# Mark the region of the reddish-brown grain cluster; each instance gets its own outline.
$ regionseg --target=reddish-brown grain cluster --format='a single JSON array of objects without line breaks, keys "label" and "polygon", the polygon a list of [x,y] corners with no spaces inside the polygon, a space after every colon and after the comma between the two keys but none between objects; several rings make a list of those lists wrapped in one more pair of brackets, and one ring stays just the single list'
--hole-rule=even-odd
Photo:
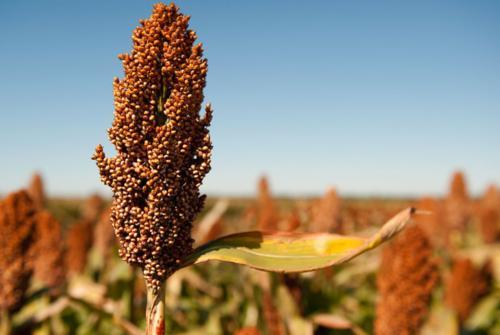
[{"label": "reddish-brown grain cluster", "polygon": [[0,298],[0,310],[7,311],[14,311],[21,305],[26,291],[29,285],[33,267],[32,260],[33,249],[31,248],[34,238],[36,219],[36,210],[33,202],[26,191],[21,191],[10,194],[0,202]]},{"label": "reddish-brown grain cluster", "polygon": [[445,202],[446,208],[447,225],[450,233],[454,231],[457,232],[462,232],[465,228],[470,215],[469,202],[469,198],[464,174],[461,172],[455,172],[452,177],[449,193]]},{"label": "reddish-brown grain cluster", "polygon": [[93,229],[92,222],[84,219],[70,226],[67,232],[66,243],[67,243],[66,248],[65,264],[67,269],[68,274],[73,275],[78,274],[83,272],[87,263],[89,251],[92,245]]},{"label": "reddish-brown grain cluster", "polygon": [[45,195],[43,179],[39,173],[34,173],[31,179],[27,190],[29,195],[33,202],[36,208],[40,209],[45,207],[46,201],[46,195]]},{"label": "reddish-brown grain cluster", "polygon": [[120,256],[128,262],[141,267],[150,288],[157,289],[167,276],[177,269],[182,259],[192,251],[191,225],[197,213],[201,210],[205,198],[198,192],[203,179],[210,169],[212,147],[208,129],[212,115],[211,107],[207,104],[204,117],[200,116],[208,62],[203,58],[201,44],[194,45],[197,35],[188,28],[189,17],[181,14],[175,5],[156,4],[150,18],[142,21],[133,34],[133,49],[131,53],[120,55],[125,71],[124,78],[114,80],[115,117],[108,136],[118,152],[114,158],[106,158],[102,147],[98,146],[94,156],[100,171],[102,181],[112,188],[114,196],[111,220],[120,244]]},{"label": "reddish-brown grain cluster", "polygon": [[424,197],[419,200],[416,206],[419,210],[428,211],[428,215],[423,215],[417,216],[415,220],[426,233],[430,241],[436,246],[443,247],[448,245],[449,232],[445,220],[444,209],[443,202],[435,198],[429,197]]},{"label": "reddish-brown grain cluster", "polygon": [[437,282],[438,277],[437,266],[433,256],[433,251],[430,243],[422,229],[416,225],[409,228],[395,239],[391,244],[384,248],[381,265],[377,277],[377,285],[379,296],[376,308],[375,334],[379,335],[396,334],[409,335],[418,333],[427,315],[432,292]]},{"label": "reddish-brown grain cluster", "polygon": [[489,187],[480,203],[479,214],[479,226],[481,234],[485,243],[492,243],[500,241],[500,195],[496,187],[492,185]]},{"label": "reddish-brown grain cluster", "polygon": [[259,179],[258,186],[257,209],[258,220],[257,224],[259,230],[264,231],[275,231],[278,227],[279,219],[275,205],[272,197],[268,180],[265,176],[264,176]]},{"label": "reddish-brown grain cluster", "polygon": [[34,259],[34,277],[39,280],[47,286],[51,288],[58,288],[64,283],[65,273],[63,239],[61,225],[46,209],[37,213],[36,218],[36,240],[34,248],[35,252]]},{"label": "reddish-brown grain cluster", "polygon": [[287,232],[292,232],[296,230],[300,227],[301,223],[301,219],[299,209],[297,208],[293,208],[290,213],[289,213],[285,219],[283,228],[282,229]]},{"label": "reddish-brown grain cluster", "polygon": [[325,194],[312,208],[312,220],[310,228],[310,231],[314,232],[318,232],[341,233],[342,231],[340,211],[340,200],[335,189],[330,187]]},{"label": "reddish-brown grain cluster", "polygon": [[476,268],[472,262],[468,259],[457,259],[454,263],[450,274],[446,281],[445,294],[445,301],[457,314],[462,323],[468,318],[473,308],[479,300],[489,292],[492,286],[493,277],[490,262],[485,263],[480,269]]},{"label": "reddish-brown grain cluster", "polygon": [[81,217],[92,222],[97,222],[101,213],[104,208],[104,200],[97,194],[93,194],[84,201],[81,212]]},{"label": "reddish-brown grain cluster", "polygon": [[95,226],[94,233],[94,245],[96,249],[99,253],[104,261],[108,260],[111,254],[111,250],[112,250],[115,244],[115,238],[112,225],[110,224],[111,208],[106,208],[101,214]]}]

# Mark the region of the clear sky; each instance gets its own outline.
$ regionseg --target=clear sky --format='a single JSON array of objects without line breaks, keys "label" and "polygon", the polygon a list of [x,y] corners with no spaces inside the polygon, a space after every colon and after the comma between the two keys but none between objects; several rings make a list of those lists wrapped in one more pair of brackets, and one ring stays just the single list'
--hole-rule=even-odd
[{"label": "clear sky", "polygon": [[[214,145],[213,168],[206,180],[204,190],[212,194],[250,194],[254,191],[258,175],[267,174],[276,193],[297,195],[322,192],[329,185],[335,186],[344,194],[416,195],[445,192],[452,170],[465,170],[472,192],[482,192],[488,183],[500,181],[500,1],[198,1],[176,1],[183,12],[192,16],[191,25],[204,45],[209,64],[206,98],[215,108],[212,132]],[[111,147],[105,133],[112,121],[112,77],[123,75],[117,54],[130,50],[130,36],[139,19],[150,16],[152,1],[10,1],[0,0],[0,193],[22,187],[35,169],[43,173],[51,195],[79,195],[107,189],[100,184],[97,169],[90,158],[96,145],[101,142],[110,153]]]}]

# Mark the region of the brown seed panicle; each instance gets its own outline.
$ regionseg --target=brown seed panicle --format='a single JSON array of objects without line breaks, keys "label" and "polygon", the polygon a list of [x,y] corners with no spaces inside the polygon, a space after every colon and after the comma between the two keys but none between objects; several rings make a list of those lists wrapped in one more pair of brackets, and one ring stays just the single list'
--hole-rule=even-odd
[{"label": "brown seed panicle", "polygon": [[380,269],[377,275],[377,287],[380,294],[376,308],[375,335],[395,334],[409,335],[418,333],[424,321],[427,316],[432,292],[438,281],[438,271],[436,262],[433,257],[432,247],[423,230],[418,226],[413,226],[408,228],[383,250]]},{"label": "brown seed panicle", "polygon": [[168,5],[155,4],[151,18],[141,21],[141,26],[135,29],[132,37],[133,49],[131,53],[118,56],[123,62],[125,74],[124,79],[114,79],[115,108],[113,125],[109,130],[109,137],[118,154],[112,158],[105,158],[102,146],[98,146],[94,156],[100,171],[102,181],[112,188],[114,195],[111,220],[120,244],[120,256],[129,263],[141,267],[149,287],[155,290],[172,273],[177,269],[181,260],[192,251],[191,225],[203,205],[205,196],[200,196],[199,188],[210,169],[212,147],[208,129],[212,115],[212,108],[207,104],[203,118],[200,113],[207,70],[207,61],[203,57],[201,44],[194,45],[197,35],[188,28],[189,17],[182,15],[174,4]]},{"label": "brown seed panicle", "polygon": [[456,259],[452,267],[451,272],[446,281],[445,290],[445,303],[456,312],[461,324],[468,318],[477,302],[491,290],[493,281],[493,276],[490,261],[486,262],[481,268],[476,268],[470,259]]},{"label": "brown seed panicle", "polygon": [[340,199],[335,189],[333,188],[329,188],[323,197],[314,204],[312,208],[312,221],[310,227],[310,232],[318,232],[341,233],[343,232],[341,219],[340,206]]},{"label": "brown seed panicle", "polygon": [[13,312],[21,306],[25,293],[29,286],[33,266],[32,263],[32,244],[34,240],[35,226],[35,218],[36,210],[33,202],[26,191],[19,191],[9,195],[0,202],[0,302],[0,310]]},{"label": "brown seed panicle", "polygon": [[259,179],[258,186],[257,209],[258,220],[257,225],[259,230],[264,231],[275,231],[278,227],[279,219],[274,200],[273,200],[269,184],[267,177],[263,176]]},{"label": "brown seed panicle", "polygon": [[470,213],[469,202],[469,198],[467,189],[465,175],[459,171],[454,173],[451,180],[449,193],[445,201],[447,225],[450,231],[462,232],[465,229],[469,219]]},{"label": "brown seed panicle", "polygon": [[466,183],[466,181],[464,173],[460,171],[456,171],[453,175],[450,184],[449,197],[454,198],[460,199],[464,201],[468,201],[468,191]]},{"label": "brown seed panicle", "polygon": [[34,277],[39,280],[51,289],[56,289],[63,285],[65,278],[64,249],[64,244],[61,226],[59,222],[46,210],[42,210],[36,214],[36,236],[34,262]]},{"label": "brown seed panicle", "polygon": [[444,211],[445,211],[443,202],[435,198],[429,197],[424,197],[419,200],[416,206],[419,210],[430,212],[428,215],[421,215],[416,217],[415,220],[422,229],[426,232],[427,236],[434,246],[439,248],[446,247],[449,243],[449,233],[445,218]]},{"label": "brown seed panicle", "polygon": [[32,175],[27,191],[35,206],[39,209],[44,208],[46,203],[46,197],[45,193],[43,180],[40,174],[36,173]]},{"label": "brown seed panicle", "polygon": [[87,264],[89,250],[92,246],[93,228],[92,222],[84,219],[76,223],[75,223],[68,229],[66,239],[66,247],[65,264],[68,274],[71,275],[79,274],[83,272]]},{"label": "brown seed panicle", "polygon": [[100,195],[96,194],[93,194],[84,201],[81,212],[81,216],[82,218],[93,222],[97,222],[103,209],[104,209],[105,205],[104,201]]},{"label": "brown seed panicle", "polygon": [[485,243],[494,243],[500,241],[500,208],[495,208],[481,207],[479,215],[479,226],[481,235]]},{"label": "brown seed panicle", "polygon": [[495,186],[491,184],[488,188],[486,192],[482,198],[479,204],[479,229],[485,243],[494,243],[500,241],[500,194]]},{"label": "brown seed panicle", "polygon": [[111,212],[111,208],[106,208],[101,214],[99,219],[96,224],[94,231],[94,245],[97,250],[101,256],[103,260],[107,261],[111,257],[111,252],[115,244],[115,240],[114,231],[110,221]]}]

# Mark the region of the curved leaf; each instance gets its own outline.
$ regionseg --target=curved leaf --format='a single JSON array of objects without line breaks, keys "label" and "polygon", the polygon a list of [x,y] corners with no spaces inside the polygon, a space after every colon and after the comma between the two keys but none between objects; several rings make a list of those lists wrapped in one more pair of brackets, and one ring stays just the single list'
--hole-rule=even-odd
[{"label": "curved leaf", "polygon": [[209,242],[195,249],[193,253],[184,260],[183,267],[212,260],[216,260],[246,265],[261,270],[275,272],[303,272],[316,270],[345,262],[373,248],[390,239],[405,227],[416,212],[414,208],[409,208],[400,212],[390,220],[378,231],[371,237],[365,238],[322,233],[300,233],[266,232],[255,231],[232,234]]}]

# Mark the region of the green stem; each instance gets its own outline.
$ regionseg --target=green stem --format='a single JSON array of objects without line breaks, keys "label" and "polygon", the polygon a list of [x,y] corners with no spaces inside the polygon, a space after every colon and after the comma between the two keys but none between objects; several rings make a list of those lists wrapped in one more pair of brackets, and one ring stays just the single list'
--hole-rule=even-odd
[{"label": "green stem", "polygon": [[146,335],[165,335],[165,283],[164,281],[159,290],[153,290],[148,287],[147,290],[147,298],[146,321]]},{"label": "green stem", "polygon": [[11,332],[11,321],[10,314],[9,312],[5,310],[1,310],[0,313],[0,335],[9,335]]}]

